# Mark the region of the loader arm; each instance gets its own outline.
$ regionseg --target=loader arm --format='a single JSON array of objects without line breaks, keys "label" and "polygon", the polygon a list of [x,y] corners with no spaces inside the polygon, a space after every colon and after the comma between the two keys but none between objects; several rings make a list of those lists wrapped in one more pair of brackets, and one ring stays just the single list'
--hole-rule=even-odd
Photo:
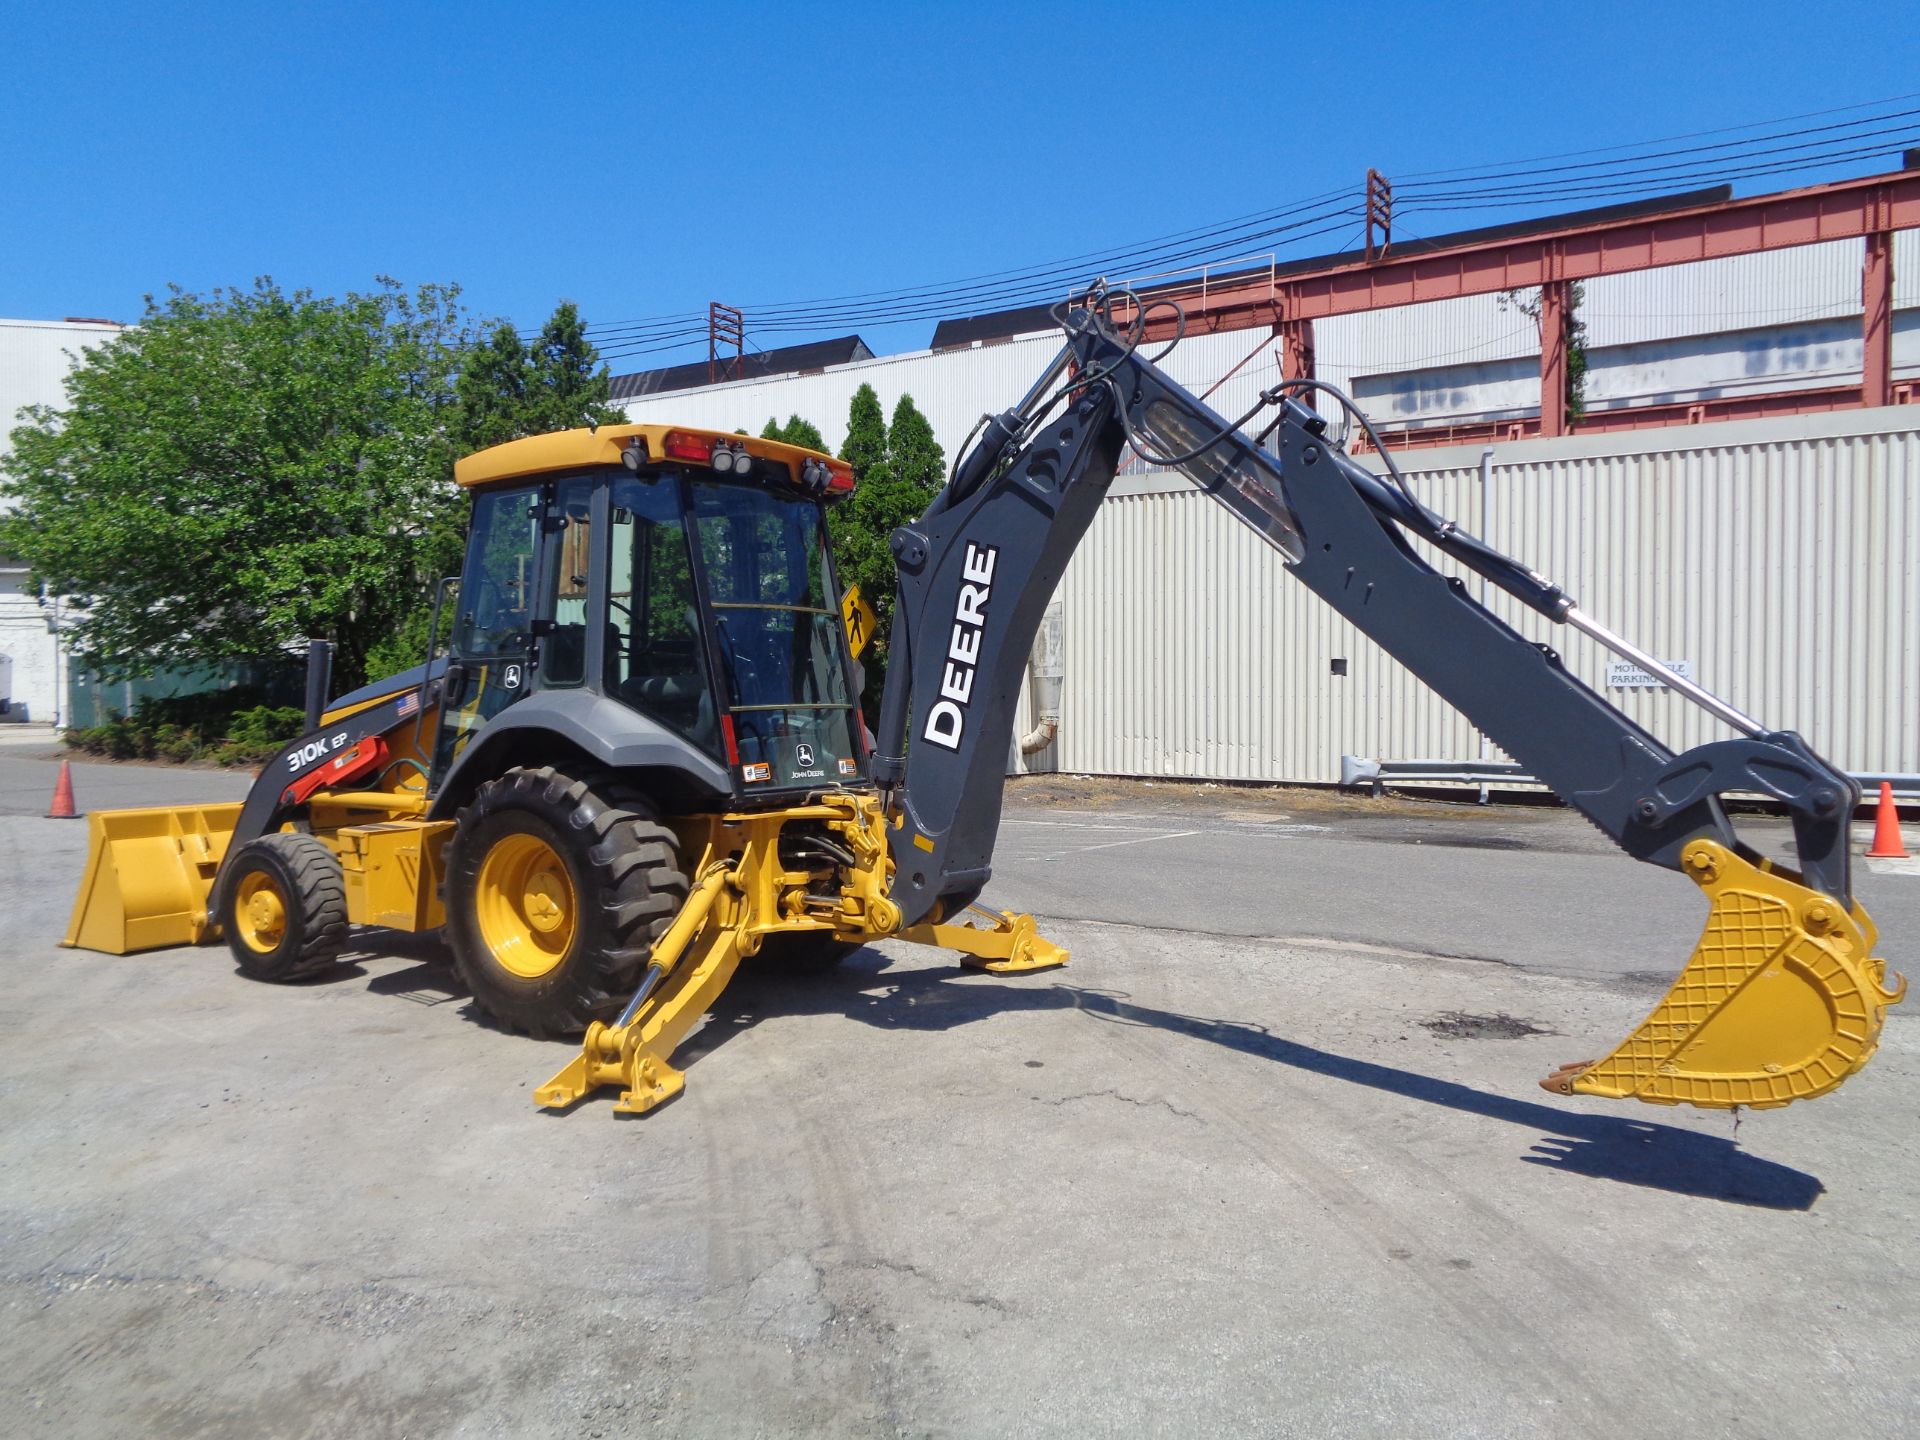
[{"label": "loader arm", "polygon": [[[1275,413],[1263,448],[1143,358],[1098,303],[1063,316],[1068,344],[1019,407],[995,418],[925,515],[893,536],[899,583],[873,769],[892,816],[893,898],[908,924],[951,916],[976,899],[988,878],[1024,665],[1044,608],[1113,479],[1124,445],[1182,472],[1274,548],[1292,574],[1408,668],[1634,858],[1687,873],[1713,901],[1707,933],[1669,998],[1615,1055],[1550,1076],[1549,1089],[1711,1105],[1777,1105],[1831,1088],[1872,1054],[1884,1006],[1900,998],[1869,953],[1875,932],[1851,895],[1846,831],[1860,788],[1790,731],[1771,731],[1685,680],[1674,684],[1741,734],[1677,755],[1564,668],[1558,653],[1513,629],[1415,552],[1415,536],[1498,585],[1556,624],[1573,625],[1629,659],[1657,663],[1585,615],[1560,588],[1425,509],[1403,484],[1363,469],[1327,436],[1327,425],[1284,383],[1261,398]],[[1801,874],[1774,867],[1738,841],[1719,797],[1731,791],[1757,792],[1780,802],[1792,819]]]}]

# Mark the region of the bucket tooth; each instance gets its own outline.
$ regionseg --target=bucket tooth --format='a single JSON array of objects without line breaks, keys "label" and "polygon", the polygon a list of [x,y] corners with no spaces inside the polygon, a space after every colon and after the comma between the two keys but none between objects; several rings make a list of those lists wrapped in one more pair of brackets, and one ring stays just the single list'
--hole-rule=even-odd
[{"label": "bucket tooth", "polygon": [[1548,1091],[1711,1108],[1774,1108],[1831,1091],[1866,1063],[1877,1047],[1885,1010],[1905,996],[1904,978],[1888,986],[1884,961],[1869,956],[1878,934],[1858,905],[1849,913],[1833,898],[1809,889],[1787,872],[1751,863],[1713,841],[1689,843],[1682,857],[1684,871],[1708,894],[1711,908],[1702,938],[1668,994],[1622,1045],[1600,1060],[1565,1066],[1541,1082]]}]

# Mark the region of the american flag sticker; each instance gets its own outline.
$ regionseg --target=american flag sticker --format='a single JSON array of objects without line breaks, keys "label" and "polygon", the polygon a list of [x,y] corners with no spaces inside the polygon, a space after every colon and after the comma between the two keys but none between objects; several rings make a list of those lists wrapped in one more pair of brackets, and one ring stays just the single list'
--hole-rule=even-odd
[{"label": "american flag sticker", "polygon": [[405,717],[413,714],[419,710],[420,704],[419,691],[414,691],[403,695],[399,700],[396,708],[398,717]]}]

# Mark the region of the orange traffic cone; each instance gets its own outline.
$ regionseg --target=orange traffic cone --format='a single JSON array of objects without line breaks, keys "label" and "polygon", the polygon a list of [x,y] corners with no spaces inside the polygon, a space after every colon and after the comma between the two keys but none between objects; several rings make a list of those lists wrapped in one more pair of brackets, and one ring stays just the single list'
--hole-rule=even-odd
[{"label": "orange traffic cone", "polygon": [[1878,858],[1908,858],[1908,852],[1905,848],[1899,826],[1897,807],[1894,802],[1891,782],[1881,781],[1873,842],[1865,852],[1866,856]]},{"label": "orange traffic cone", "polygon": [[69,760],[63,759],[59,770],[49,812],[47,818],[79,818],[79,813],[76,809],[71,774],[71,764]]}]

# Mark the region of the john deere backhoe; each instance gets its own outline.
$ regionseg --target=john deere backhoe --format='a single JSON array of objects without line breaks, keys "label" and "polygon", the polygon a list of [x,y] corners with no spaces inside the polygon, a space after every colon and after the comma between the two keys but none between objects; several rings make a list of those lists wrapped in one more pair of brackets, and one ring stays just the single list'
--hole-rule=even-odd
[{"label": "john deere backhoe", "polygon": [[[1416,539],[1631,661],[1657,662],[1583,613],[1563,591],[1427,510],[1390,464],[1384,479],[1352,461],[1308,399],[1312,382],[1283,382],[1236,422],[1222,419],[1137,352],[1145,311],[1098,290],[1061,316],[1066,345],[1019,405],[986,419],[927,514],[892,537],[900,584],[876,743],[868,750],[822,515],[855,484],[840,461],[775,442],[659,425],[608,426],[511,442],[459,463],[474,509],[447,657],[340,698],[266,769],[243,804],[99,813],[67,943],[117,953],[224,937],[244,975],[290,980],[335,962],[353,926],[444,931],[455,964],[482,1010],[533,1035],[585,1034],[580,1055],[535,1094],[540,1106],[567,1107],[602,1084],[620,1087],[616,1110],[646,1112],[684,1087],[670,1057],[748,954],[802,963],[884,937],[943,945],[997,972],[1044,969],[1068,958],[1024,917],[974,906],[988,880],[1021,673],[1043,612],[1129,445],[1148,462],[1179,470],[1266,541],[1289,571],[1431,686],[1633,857],[1686,874],[1710,902],[1705,934],[1667,997],[1616,1050],[1544,1079],[1551,1091],[1715,1107],[1777,1106],[1830,1091],[1866,1062],[1905,983],[1888,984],[1873,925],[1850,893],[1848,827],[1860,790],[1793,733],[1770,730],[1681,677],[1668,681],[1736,734],[1676,756],[1418,554]],[[1776,866],[1738,841],[1720,798],[1732,791],[1768,796],[1792,817],[1799,871]]]}]

